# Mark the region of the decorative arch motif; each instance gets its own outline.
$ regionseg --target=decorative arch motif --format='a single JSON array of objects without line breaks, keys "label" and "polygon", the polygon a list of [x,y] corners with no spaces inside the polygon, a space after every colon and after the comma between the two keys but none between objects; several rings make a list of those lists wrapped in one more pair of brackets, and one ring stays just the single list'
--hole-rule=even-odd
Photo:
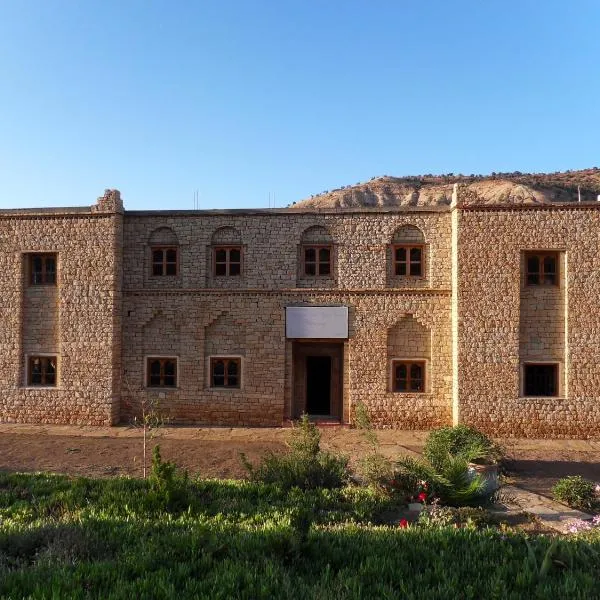
[{"label": "decorative arch motif", "polygon": [[239,230],[231,226],[223,226],[214,231],[211,237],[211,245],[242,245],[242,236]]},{"label": "decorative arch motif", "polygon": [[392,235],[392,244],[425,244],[426,242],[424,234],[417,226],[411,225],[404,225],[397,228]]},{"label": "decorative arch motif", "polygon": [[398,357],[423,358],[430,358],[431,348],[431,330],[415,318],[413,314],[406,314],[388,329],[387,335],[388,343],[388,354],[390,358]]},{"label": "decorative arch motif", "polygon": [[411,314],[407,314],[396,322],[387,332],[387,352],[389,368],[389,391],[396,393],[424,393],[430,387],[428,383],[431,378],[430,369],[431,345],[431,330],[422,324]]},{"label": "decorative arch motif", "polygon": [[179,244],[178,238],[174,230],[167,226],[163,226],[156,229],[152,231],[148,239],[148,245],[153,246],[178,246]]},{"label": "decorative arch motif", "polygon": [[301,235],[301,244],[333,244],[333,239],[328,229],[325,226],[316,225],[306,228]]}]

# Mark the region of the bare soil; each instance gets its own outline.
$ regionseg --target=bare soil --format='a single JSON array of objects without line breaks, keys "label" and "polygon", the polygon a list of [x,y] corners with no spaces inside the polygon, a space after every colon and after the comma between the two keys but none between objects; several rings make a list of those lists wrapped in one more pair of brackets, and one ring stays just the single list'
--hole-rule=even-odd
[{"label": "bare soil", "polygon": [[[0,429],[0,471],[45,471],[95,477],[127,475],[141,476],[143,445],[141,431],[126,427],[98,428],[91,427],[1,424]],[[246,473],[239,456],[243,452],[251,462],[257,462],[266,451],[281,452],[286,451],[287,428],[215,428],[171,427],[162,429],[148,444],[149,450],[158,442],[164,459],[173,461],[191,474],[211,478],[243,478]],[[552,485],[561,477],[578,474],[600,483],[600,441],[576,440],[501,440],[508,455],[507,471],[515,485],[549,497]],[[324,426],[322,430],[322,447],[347,454],[353,464],[370,449],[360,431],[342,427]],[[381,452],[392,458],[404,454],[416,454],[421,451],[427,432],[383,430],[378,432]]]}]

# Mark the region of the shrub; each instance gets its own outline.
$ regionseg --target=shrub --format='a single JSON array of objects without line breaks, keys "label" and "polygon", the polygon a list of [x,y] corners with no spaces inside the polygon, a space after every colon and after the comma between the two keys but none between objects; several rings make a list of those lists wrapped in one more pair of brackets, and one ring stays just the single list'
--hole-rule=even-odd
[{"label": "shrub", "polygon": [[468,462],[463,458],[450,456],[445,461],[437,467],[426,460],[409,457],[403,457],[398,460],[399,476],[410,483],[415,495],[422,487],[427,486],[427,498],[429,502],[438,500],[443,504],[462,506],[479,505],[488,501],[492,494],[485,491],[485,483],[480,476],[469,471]]},{"label": "shrub", "polygon": [[358,462],[358,471],[360,476],[365,483],[376,487],[385,488],[389,487],[394,478],[394,471],[392,461],[378,452],[373,452],[361,458]]},{"label": "shrub", "polygon": [[189,486],[188,475],[186,471],[181,471],[173,462],[167,461],[163,461],[160,452],[160,446],[156,445],[153,450],[152,455],[152,465],[149,480],[150,489],[148,497],[151,505],[159,509],[177,510],[184,509],[189,503]]},{"label": "shrub", "polygon": [[503,454],[499,446],[483,433],[472,427],[461,424],[456,426],[441,428],[430,433],[426,441],[423,453],[426,459],[437,469],[441,469],[451,456],[467,462],[482,463],[495,463],[502,459]]},{"label": "shrub", "polygon": [[595,508],[600,503],[597,497],[594,483],[579,476],[568,476],[558,481],[552,490],[554,499],[568,505],[569,507],[581,510],[587,510]]},{"label": "shrub", "polygon": [[320,450],[320,433],[317,427],[309,420],[307,415],[303,415],[299,423],[294,426],[289,440],[290,452],[283,454],[267,453],[257,467],[247,461],[244,455],[241,456],[242,462],[253,481],[275,484],[284,489],[289,489],[297,487],[303,490],[319,488],[340,488],[348,481],[348,457],[342,456]]}]

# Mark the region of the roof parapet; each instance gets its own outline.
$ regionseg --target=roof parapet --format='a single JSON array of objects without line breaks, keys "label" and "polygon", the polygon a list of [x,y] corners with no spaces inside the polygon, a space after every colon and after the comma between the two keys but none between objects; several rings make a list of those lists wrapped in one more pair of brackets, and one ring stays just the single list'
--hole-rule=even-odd
[{"label": "roof parapet", "polygon": [[120,191],[116,189],[105,189],[104,195],[98,198],[96,204],[91,207],[92,212],[124,213],[124,209],[123,202],[121,198]]}]

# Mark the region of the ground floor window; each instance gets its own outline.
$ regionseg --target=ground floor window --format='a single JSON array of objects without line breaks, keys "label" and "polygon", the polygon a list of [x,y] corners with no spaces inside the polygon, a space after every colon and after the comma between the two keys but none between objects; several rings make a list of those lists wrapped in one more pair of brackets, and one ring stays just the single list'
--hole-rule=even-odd
[{"label": "ground floor window", "polygon": [[539,363],[535,364],[524,364],[524,396],[542,397],[546,396],[550,397],[558,395],[558,364],[554,363]]},{"label": "ground floor window", "polygon": [[425,391],[425,361],[401,360],[392,360],[392,391],[398,392],[421,393]]},{"label": "ground floor window", "polygon": [[31,386],[56,386],[57,360],[57,356],[30,356],[28,359],[28,374],[27,383]]},{"label": "ground floor window", "polygon": [[222,388],[220,387],[231,388],[239,388],[241,385],[241,357],[210,357],[211,387]]},{"label": "ground floor window", "polygon": [[147,387],[177,387],[177,357],[147,357]]}]

